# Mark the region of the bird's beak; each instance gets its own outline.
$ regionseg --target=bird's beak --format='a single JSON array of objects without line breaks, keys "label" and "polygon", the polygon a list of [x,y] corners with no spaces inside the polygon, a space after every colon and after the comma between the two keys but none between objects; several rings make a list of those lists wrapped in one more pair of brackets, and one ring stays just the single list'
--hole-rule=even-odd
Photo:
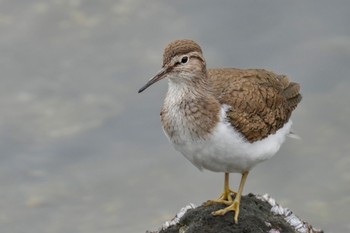
[{"label": "bird's beak", "polygon": [[162,79],[165,78],[166,74],[168,70],[168,67],[164,66],[166,67],[162,67],[160,71],[151,79],[141,88],[139,89],[138,93],[140,93],[146,89],[153,84]]}]

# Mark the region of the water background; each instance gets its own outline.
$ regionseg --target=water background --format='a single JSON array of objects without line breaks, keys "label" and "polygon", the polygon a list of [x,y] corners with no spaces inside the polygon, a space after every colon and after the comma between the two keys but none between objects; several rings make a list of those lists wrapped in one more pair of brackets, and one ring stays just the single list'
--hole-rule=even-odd
[{"label": "water background", "polygon": [[[274,158],[256,167],[248,178],[245,193],[269,194],[302,218],[327,232],[349,232],[350,186],[349,125],[350,111],[350,2],[337,0],[291,1],[191,1],[85,0],[23,0],[17,1],[1,0],[0,8],[0,232],[23,233],[65,233],[69,232],[100,233],[120,232],[127,233],[143,232],[156,229],[189,202],[199,205],[204,201],[217,197],[223,189],[223,174],[199,171],[169,145],[160,125],[159,114],[167,86],[166,80],[154,85],[141,94],[136,91],[160,69],[164,47],[174,39],[187,38],[196,40],[202,47],[209,67],[265,68],[288,76],[301,84],[304,100],[293,114],[294,130],[303,140],[289,139]],[[240,176],[234,175],[231,180],[232,188],[237,189]]]}]

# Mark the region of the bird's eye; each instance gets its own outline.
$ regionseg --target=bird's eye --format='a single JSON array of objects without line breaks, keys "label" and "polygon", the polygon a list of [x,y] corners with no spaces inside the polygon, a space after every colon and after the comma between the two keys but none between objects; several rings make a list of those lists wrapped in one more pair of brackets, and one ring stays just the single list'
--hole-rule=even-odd
[{"label": "bird's eye", "polygon": [[188,56],[183,56],[181,59],[181,63],[184,64],[186,64],[187,63],[189,59]]}]

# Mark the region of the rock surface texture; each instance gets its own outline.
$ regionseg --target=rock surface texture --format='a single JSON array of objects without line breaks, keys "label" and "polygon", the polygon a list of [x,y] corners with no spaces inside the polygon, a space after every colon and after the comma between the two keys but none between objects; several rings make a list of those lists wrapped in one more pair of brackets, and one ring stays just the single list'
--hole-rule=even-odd
[{"label": "rock surface texture", "polygon": [[324,231],[313,228],[310,224],[309,224],[301,220],[288,209],[282,207],[273,199],[267,195],[260,196],[260,195],[249,194],[242,197],[242,199],[238,224],[234,224],[232,211],[223,216],[213,216],[211,212],[224,208],[225,206],[221,204],[206,206],[204,204],[198,207],[191,204],[183,208],[172,220],[165,223],[163,225],[159,231],[148,231],[145,233],[239,233],[258,233],[262,232],[275,233],[293,233],[297,232],[308,233],[320,233]]}]

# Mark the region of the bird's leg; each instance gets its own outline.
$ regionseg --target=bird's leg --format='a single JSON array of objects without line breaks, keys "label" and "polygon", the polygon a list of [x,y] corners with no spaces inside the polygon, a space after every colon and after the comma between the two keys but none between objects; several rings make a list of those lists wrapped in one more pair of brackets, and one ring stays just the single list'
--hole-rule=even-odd
[{"label": "bird's leg", "polygon": [[234,217],[234,221],[237,225],[238,222],[239,210],[240,205],[241,197],[245,183],[246,180],[249,172],[247,171],[242,174],[242,176],[238,192],[233,201],[229,206],[223,209],[213,212],[213,215],[224,215],[228,212],[230,211],[234,211],[235,213]]},{"label": "bird's leg", "polygon": [[221,196],[217,199],[208,201],[206,203],[207,206],[210,205],[217,203],[223,203],[221,204],[231,205],[233,202],[231,194],[237,195],[237,192],[232,191],[229,187],[229,173],[225,173],[224,191]]}]

